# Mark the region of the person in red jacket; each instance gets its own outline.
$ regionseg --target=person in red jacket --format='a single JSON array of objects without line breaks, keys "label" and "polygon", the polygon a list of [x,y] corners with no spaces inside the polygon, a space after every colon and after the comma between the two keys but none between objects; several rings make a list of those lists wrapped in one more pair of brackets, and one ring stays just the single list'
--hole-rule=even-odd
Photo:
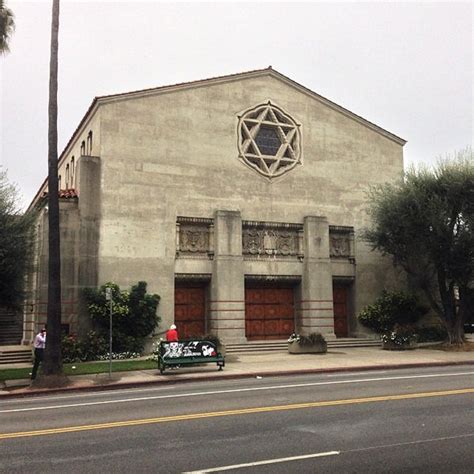
[{"label": "person in red jacket", "polygon": [[170,328],[166,333],[166,341],[169,342],[178,342],[179,339],[177,330],[176,329],[176,325],[172,324],[170,327]]}]

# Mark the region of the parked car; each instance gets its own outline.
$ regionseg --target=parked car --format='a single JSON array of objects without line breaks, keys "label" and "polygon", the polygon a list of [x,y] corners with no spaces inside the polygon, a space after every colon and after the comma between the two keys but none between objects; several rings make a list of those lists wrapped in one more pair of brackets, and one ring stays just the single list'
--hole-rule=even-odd
[{"label": "parked car", "polygon": [[474,332],[474,322],[466,322],[464,325],[464,332],[467,333],[473,334]]}]

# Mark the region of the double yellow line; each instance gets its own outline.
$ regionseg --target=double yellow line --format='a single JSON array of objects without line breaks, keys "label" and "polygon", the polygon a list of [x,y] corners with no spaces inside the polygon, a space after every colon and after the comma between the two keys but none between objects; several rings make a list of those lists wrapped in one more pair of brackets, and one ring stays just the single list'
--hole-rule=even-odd
[{"label": "double yellow line", "polygon": [[468,388],[467,389],[392,395],[361,398],[336,400],[284,405],[249,408],[221,411],[170,416],[124,421],[112,422],[97,424],[73,426],[68,427],[19,432],[7,433],[0,434],[0,440],[37,436],[41,436],[86,431],[153,424],[182,421],[186,421],[217,417],[244,415],[311,408],[356,404],[403,400],[434,397],[450,396],[457,395],[474,394],[474,388]]}]

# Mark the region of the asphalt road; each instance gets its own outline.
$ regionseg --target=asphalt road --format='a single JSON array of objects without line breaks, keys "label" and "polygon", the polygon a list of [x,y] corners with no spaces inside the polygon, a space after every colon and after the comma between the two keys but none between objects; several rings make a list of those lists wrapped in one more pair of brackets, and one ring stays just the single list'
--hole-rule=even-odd
[{"label": "asphalt road", "polygon": [[458,367],[301,376],[178,384],[151,388],[44,396],[0,401],[0,472],[120,473],[125,472],[259,472],[267,473],[294,472],[375,473],[385,472],[474,473],[474,368]]}]

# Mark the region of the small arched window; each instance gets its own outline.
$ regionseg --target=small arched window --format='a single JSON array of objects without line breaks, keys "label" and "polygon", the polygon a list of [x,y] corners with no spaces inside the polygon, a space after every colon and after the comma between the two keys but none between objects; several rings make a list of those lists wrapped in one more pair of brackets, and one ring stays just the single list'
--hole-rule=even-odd
[{"label": "small arched window", "polygon": [[75,186],[74,184],[75,180],[75,158],[76,157],[72,156],[71,161],[71,187],[74,188]]},{"label": "small arched window", "polygon": [[69,185],[70,171],[69,164],[67,164],[66,167],[66,189],[69,189]]},{"label": "small arched window", "polygon": [[58,178],[58,190],[61,190],[61,175],[59,175]]},{"label": "small arched window", "polygon": [[85,141],[82,141],[80,149],[81,156],[84,156],[86,153],[86,148]]},{"label": "small arched window", "polygon": [[88,155],[92,155],[93,136],[93,132],[91,131],[89,131],[87,138],[87,151]]}]

